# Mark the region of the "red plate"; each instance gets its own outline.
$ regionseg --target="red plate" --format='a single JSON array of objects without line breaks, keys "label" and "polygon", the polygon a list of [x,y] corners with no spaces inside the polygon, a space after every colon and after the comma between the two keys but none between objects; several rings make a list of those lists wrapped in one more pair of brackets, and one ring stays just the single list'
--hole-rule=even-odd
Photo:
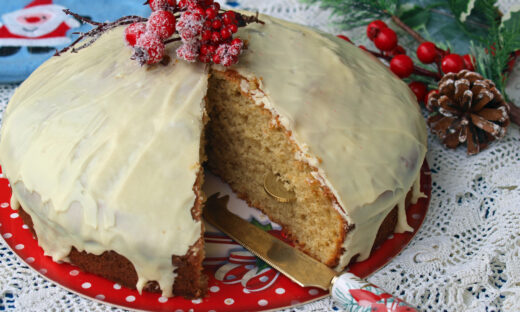
[{"label": "red plate", "polygon": [[[188,300],[181,298],[165,298],[157,294],[145,293],[140,295],[137,291],[125,288],[106,279],[80,271],[76,267],[66,263],[56,263],[49,257],[44,255],[43,251],[16,211],[11,209],[9,204],[11,193],[7,179],[0,177],[0,233],[12,250],[29,266],[48,279],[77,294],[112,305],[120,306],[128,309],[158,311],[251,311],[284,308],[318,299],[328,295],[327,292],[314,288],[302,288],[262,262],[226,236],[208,225],[205,236],[207,255],[204,265],[205,271],[209,278],[209,293],[204,299]],[[410,206],[407,212],[408,224],[414,228],[414,233],[394,234],[365,261],[352,265],[350,271],[361,277],[365,277],[379,269],[399,253],[409,242],[421,225],[428,208],[431,191],[431,179],[426,161],[421,170],[421,190],[428,196],[419,200],[417,204]],[[208,174],[204,188],[208,195],[217,192],[230,195],[229,209],[242,217],[263,227],[275,235],[282,235],[279,226],[271,222],[258,211],[249,207],[242,201],[236,198],[227,186],[218,179]]]}]

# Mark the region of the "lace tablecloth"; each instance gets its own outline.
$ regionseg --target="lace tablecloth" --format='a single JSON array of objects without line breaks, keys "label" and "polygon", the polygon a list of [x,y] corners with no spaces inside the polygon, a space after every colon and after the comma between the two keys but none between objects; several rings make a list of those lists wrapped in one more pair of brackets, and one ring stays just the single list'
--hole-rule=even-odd
[{"label": "lace tablecloth", "polygon": [[[520,311],[520,208],[520,134],[517,126],[511,125],[505,138],[477,156],[467,157],[464,149],[445,150],[434,137],[429,136],[429,149],[427,157],[432,170],[433,188],[430,209],[421,230],[407,248],[389,264],[368,279],[377,285],[426,311]],[[17,259],[0,239],[0,311],[122,311],[78,296],[42,278]],[[229,5],[236,5],[240,8],[247,8],[315,27],[336,34],[341,32],[331,24],[332,18],[330,12],[292,0],[243,0],[239,1],[227,1]],[[329,298],[285,311],[322,311],[339,310]],[[508,87],[510,96],[515,103],[520,103],[520,66],[516,66]],[[16,85],[0,85],[0,115],[3,111]],[[357,44],[367,44],[363,28],[347,33]],[[516,0],[500,1],[501,10],[505,12]]]}]

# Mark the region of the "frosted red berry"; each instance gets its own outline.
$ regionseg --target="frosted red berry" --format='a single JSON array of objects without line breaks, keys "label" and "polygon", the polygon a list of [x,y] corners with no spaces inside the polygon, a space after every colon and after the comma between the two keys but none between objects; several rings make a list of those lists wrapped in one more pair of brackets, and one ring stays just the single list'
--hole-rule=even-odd
[{"label": "frosted red berry", "polygon": [[232,34],[232,32],[227,28],[223,28],[220,32],[221,38],[224,40],[231,38]]},{"label": "frosted red berry", "polygon": [[206,18],[210,20],[212,20],[218,15],[218,11],[213,7],[208,7],[205,12],[206,14]]},{"label": "frosted red berry", "polygon": [[184,42],[176,51],[178,58],[180,58],[185,60],[189,62],[193,62],[196,61],[199,55],[199,46],[197,42]]},{"label": "frosted red berry", "polygon": [[231,41],[231,45],[238,45],[243,46],[243,42],[240,38],[236,38]]},{"label": "frosted red berry", "polygon": [[434,43],[430,42],[422,42],[418,47],[416,53],[418,58],[421,62],[425,64],[429,64],[435,62],[436,59],[439,54],[436,47]]},{"label": "frosted red berry", "polygon": [[206,10],[205,10],[201,7],[199,6],[197,7],[192,10],[194,14],[197,14],[201,16],[206,16]]},{"label": "frosted red berry", "polygon": [[383,21],[379,20],[375,20],[368,24],[367,29],[367,36],[370,40],[374,41],[374,40],[377,36],[381,30],[388,27]]},{"label": "frosted red berry", "polygon": [[141,64],[152,64],[157,63],[162,60],[165,50],[164,44],[161,39],[155,34],[150,32],[146,32],[138,38],[134,48],[137,51],[133,54],[136,55],[138,59]]},{"label": "frosted red berry", "polygon": [[232,24],[236,24],[237,23],[235,13],[232,11],[226,11],[223,15],[222,17],[224,24],[228,25]]},{"label": "frosted red berry", "polygon": [[166,39],[173,35],[175,31],[175,25],[176,21],[175,17],[172,12],[161,10],[152,12],[147,22],[147,30],[158,35],[161,39]]},{"label": "frosted red berry", "polygon": [[125,39],[128,44],[133,47],[136,43],[138,38],[143,34],[146,32],[146,24],[142,23],[133,23],[126,27],[125,32]]},{"label": "frosted red berry", "polygon": [[393,49],[397,46],[397,36],[395,32],[391,29],[389,28],[384,28],[379,31],[379,32],[376,38],[374,39],[374,43],[377,48],[383,51],[389,51]]},{"label": "frosted red berry", "polygon": [[238,26],[235,24],[231,24],[226,27],[233,33],[236,33],[238,30]]},{"label": "frosted red berry", "polygon": [[464,57],[463,58],[464,64],[465,69],[467,69],[471,71],[474,71],[474,67],[475,59],[472,55],[466,54],[462,56]]},{"label": "frosted red berry", "polygon": [[221,37],[220,32],[214,31],[216,32],[212,32],[211,39],[212,42],[214,43],[218,43],[220,42],[222,38]]},{"label": "frosted red berry", "polygon": [[417,99],[418,102],[422,101],[425,97],[427,93],[427,85],[422,82],[416,81],[412,81],[414,82],[409,83],[409,86],[412,91],[415,95]]},{"label": "frosted red berry", "polygon": [[402,54],[394,57],[390,62],[390,67],[391,71],[399,77],[401,78],[405,78],[409,76],[413,73],[414,67],[412,59],[409,56]]},{"label": "frosted red berry", "polygon": [[220,4],[218,2],[215,2],[210,6],[213,7],[217,10],[217,13],[220,9]]},{"label": "frosted red berry", "polygon": [[212,34],[211,30],[207,29],[206,29],[204,30],[203,30],[201,34],[201,38],[203,41],[207,41],[211,40],[211,36]]},{"label": "frosted red berry", "polygon": [[460,55],[456,54],[449,54],[442,59],[441,64],[441,68],[442,70],[445,74],[450,73],[457,73],[461,70],[464,69],[464,61],[462,57]]},{"label": "frosted red berry", "polygon": [[337,37],[342,39],[350,43],[352,43],[352,42],[347,36],[341,35],[337,35]]},{"label": "frosted red berry", "polygon": [[216,30],[220,29],[222,26],[222,21],[218,19],[216,19],[212,21],[212,28]]},{"label": "frosted red berry", "polygon": [[164,10],[170,7],[175,7],[176,5],[176,1],[174,0],[149,0],[149,5],[152,10],[153,11],[160,10]]}]

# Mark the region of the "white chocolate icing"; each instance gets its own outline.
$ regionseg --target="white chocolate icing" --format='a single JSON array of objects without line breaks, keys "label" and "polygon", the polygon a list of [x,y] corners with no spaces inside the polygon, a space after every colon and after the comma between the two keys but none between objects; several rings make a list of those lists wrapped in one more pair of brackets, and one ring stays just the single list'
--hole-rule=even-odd
[{"label": "white chocolate icing", "polygon": [[54,57],[39,68],[18,88],[11,100],[4,120],[0,150],[1,165],[13,188],[13,196],[32,217],[40,246],[55,260],[64,260],[72,246],[96,255],[111,249],[129,259],[134,265],[139,277],[138,288],[142,288],[147,281],[158,281],[164,295],[170,296],[174,278],[172,255],[185,255],[190,247],[201,237],[201,223],[193,220],[190,210],[196,198],[192,189],[199,169],[199,151],[201,128],[202,102],[207,89],[208,68],[204,65],[181,62],[167,66],[142,67],[130,59],[131,49],[124,46],[123,29],[120,28],[103,35],[94,45],[77,53]]},{"label": "white chocolate icing", "polygon": [[231,68],[249,79],[260,78],[260,90],[248,90],[246,82],[241,83],[242,90],[252,96],[256,103],[270,110],[292,134],[293,139],[301,149],[295,157],[306,161],[317,169],[314,176],[332,190],[340,206],[338,210],[354,228],[349,233],[344,243],[345,251],[337,268],[342,268],[349,263],[351,257],[359,253],[358,260],[365,260],[369,255],[378,229],[385,217],[397,203],[399,207],[397,231],[412,231],[406,222],[404,203],[407,192],[418,178],[426,150],[426,126],[414,96],[405,83],[396,77],[384,66],[360,49],[334,36],[318,32],[309,28],[261,15],[265,25],[251,24],[239,30],[239,37],[248,40],[248,48],[241,57],[239,63]]},{"label": "white chocolate icing", "polygon": [[[13,196],[32,217],[40,245],[55,260],[64,260],[72,247],[95,254],[112,249],[133,262],[139,277],[138,290],[151,280],[158,281],[164,295],[170,295],[174,274],[170,256],[187,254],[188,248],[200,238],[201,223],[193,221],[190,212],[196,197],[192,190],[199,167],[199,149],[203,109],[201,105],[207,88],[208,68],[201,64],[179,62],[165,66],[141,67],[130,59],[131,49],[124,46],[121,28],[104,35],[90,47],[77,53],[52,58],[32,74],[15,93],[8,107],[2,128],[0,147],[0,162],[13,187]],[[333,36],[262,15],[265,25],[253,24],[239,30],[239,36],[249,42],[249,46],[233,69],[248,79],[259,78],[259,90],[249,90],[245,80],[241,86],[255,101],[273,112],[300,148],[295,157],[316,167],[315,178],[330,188],[337,200],[337,209],[353,228],[347,236],[338,268],[344,267],[354,255],[359,254],[358,261],[368,257],[379,226],[394,206],[399,205],[398,231],[409,230],[404,212],[404,198],[416,180],[426,151],[426,128],[418,107],[407,86],[361,50]],[[176,45],[171,45],[168,53],[173,56]]]}]

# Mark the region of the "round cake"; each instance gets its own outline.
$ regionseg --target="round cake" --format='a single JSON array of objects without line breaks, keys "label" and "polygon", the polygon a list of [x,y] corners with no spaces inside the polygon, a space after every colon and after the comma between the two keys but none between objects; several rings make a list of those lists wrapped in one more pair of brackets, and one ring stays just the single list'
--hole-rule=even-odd
[{"label": "round cake", "polygon": [[[262,24],[252,24],[239,30],[238,35],[248,43],[238,64],[228,67],[173,60],[167,65],[142,66],[130,59],[132,51],[123,43],[124,28],[117,28],[104,34],[91,46],[76,53],[66,53],[52,58],[35,71],[16,91],[7,108],[1,131],[0,162],[13,190],[12,207],[19,207],[23,219],[33,230],[43,250],[56,261],[63,260],[138,290],[160,291],[165,296],[201,297],[205,291],[205,278],[202,273],[203,247],[201,211],[205,198],[202,189],[204,166],[228,183],[239,196],[281,225],[298,248],[333,268],[342,271],[351,261],[367,259],[376,241],[382,241],[391,233],[411,230],[406,221],[406,205],[421,196],[419,186],[420,169],[426,153],[426,127],[415,98],[407,85],[362,50],[338,38],[306,27],[261,15]],[[264,182],[266,175],[274,175],[287,192],[294,194],[294,200],[281,202],[265,191]],[[170,55],[175,55],[176,44],[166,46]]]}]

